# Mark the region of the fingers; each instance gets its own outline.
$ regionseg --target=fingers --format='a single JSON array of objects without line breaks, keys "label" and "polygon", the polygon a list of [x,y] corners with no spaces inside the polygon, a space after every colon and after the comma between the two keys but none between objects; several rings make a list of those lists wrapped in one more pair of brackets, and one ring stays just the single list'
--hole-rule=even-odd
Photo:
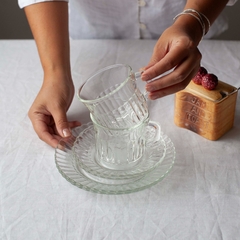
[{"label": "fingers", "polygon": [[69,137],[72,135],[71,130],[71,128],[74,128],[79,126],[82,124],[78,121],[74,121],[68,122],[66,111],[65,112],[64,107],[60,107],[60,108],[53,111],[52,110],[52,114],[57,131],[60,136],[65,137]]},{"label": "fingers", "polygon": [[68,122],[69,126],[71,129],[82,125],[81,124],[79,121],[70,121],[72,122]]},{"label": "fingers", "polygon": [[[29,117],[32,122],[33,126],[34,129],[40,139],[48,144],[54,148],[56,148],[60,140],[63,136],[61,136],[59,135],[52,117],[42,113],[33,112],[29,111]],[[81,125],[81,123],[77,121],[73,121],[71,122],[67,122],[67,127],[68,125],[69,129],[74,128]]]},{"label": "fingers", "polygon": [[[180,62],[182,62],[185,57],[186,57],[185,54],[182,53],[183,50],[175,47],[173,47],[170,52],[169,52],[162,58],[158,57],[158,59],[154,56],[153,55],[153,59],[150,60],[150,64],[145,68],[145,70],[141,76],[143,81],[147,81],[152,79],[172,69],[177,66]],[[153,54],[156,55],[156,53]]]},{"label": "fingers", "polygon": [[51,110],[47,110],[47,107],[43,105],[39,104],[35,101],[29,111],[28,115],[32,123],[34,129],[40,139],[45,142],[49,145],[55,148],[58,144],[60,139],[63,137],[67,137],[71,136],[71,128],[73,128],[81,125],[81,123],[77,121],[68,122],[66,114],[64,110],[66,108],[62,107],[56,108],[56,107]]},{"label": "fingers", "polygon": [[174,48],[161,60],[151,67],[146,69],[142,74],[142,80],[147,80],[146,89],[149,93],[149,99],[156,99],[176,92],[180,90],[184,89],[197,72],[200,66],[201,54],[197,48],[196,48],[186,55],[187,54],[183,54],[183,49],[178,48]]},{"label": "fingers", "polygon": [[67,116],[66,115],[66,111],[64,107],[60,107],[51,110],[51,114],[55,123],[55,124],[57,131],[58,134],[63,137],[70,137],[71,135],[71,130],[68,124]]},{"label": "fingers", "polygon": [[155,45],[151,59],[149,63],[146,67],[142,68],[144,70],[141,76],[142,80],[147,82],[146,89],[149,93],[149,99],[155,99],[167,95],[174,93],[185,88],[188,83],[194,76],[197,72],[200,66],[201,54],[197,47],[197,43],[193,41],[192,36],[189,31],[186,31],[186,28],[180,28],[173,25],[163,32],[163,33]]},{"label": "fingers", "polygon": [[[61,108],[56,111],[52,112],[53,119],[55,124],[55,132],[61,136],[61,137],[66,138],[70,137],[72,136],[72,132],[71,129],[81,125],[82,124],[78,121],[74,121],[68,122],[66,113],[64,110],[64,108]],[[56,135],[52,135],[59,141],[60,137]],[[55,145],[55,141],[52,140],[53,141]]]},{"label": "fingers", "polygon": [[[197,47],[193,48],[188,46],[189,45],[185,46],[183,43],[179,43],[172,46],[171,47],[167,53],[163,56],[161,51],[159,55],[158,56],[158,52],[154,52],[152,59],[150,60],[150,64],[145,69],[145,70],[142,75],[142,80],[147,81],[157,77],[158,76],[172,69],[186,61],[187,61],[192,65],[200,61],[202,56]],[[192,69],[191,65],[189,69]]]},{"label": "fingers", "polygon": [[[196,74],[197,70],[198,72],[199,67],[195,67],[190,73],[188,76],[182,75],[185,76],[180,79],[178,78],[180,77],[175,78],[178,79],[172,82],[175,82],[171,85],[169,85],[169,78],[171,78],[171,75],[166,76],[166,79],[163,79],[163,82],[166,82],[164,83],[159,84],[156,82],[160,81],[160,83],[162,79],[154,82],[155,83],[158,85],[153,87],[160,90],[152,91],[150,91],[146,90],[149,92],[148,97],[149,99],[154,100],[158,98],[164,97],[164,96],[172,94],[181,90],[185,88],[191,80]],[[174,73],[177,77],[178,76],[175,69]],[[147,84],[146,89],[150,88],[149,87]],[[160,86],[162,87],[159,87]]]},{"label": "fingers", "polygon": [[46,115],[39,112],[33,112],[30,110],[28,115],[32,123],[34,129],[40,139],[45,142],[49,145],[55,148],[57,145],[61,137],[57,135],[56,134],[54,130],[52,122],[51,117]]},{"label": "fingers", "polygon": [[154,65],[160,61],[160,59],[164,58],[168,51],[164,48],[162,44],[156,44],[154,48],[153,54],[147,66],[141,68],[141,71],[145,71],[150,68],[154,66]]},{"label": "fingers", "polygon": [[68,109],[71,104],[74,94],[74,86],[71,78],[68,78],[68,75],[57,72],[49,72],[44,76],[44,80],[41,88],[30,109],[28,114],[34,128],[36,132],[40,139],[48,144],[53,147],[56,147],[58,143],[61,138],[71,136],[71,128],[81,125],[78,121],[68,122],[66,113]]},{"label": "fingers", "polygon": [[[147,85],[147,90],[150,91],[155,91],[159,89],[167,87],[172,85],[177,84],[183,81],[188,77],[193,77],[192,74],[194,74],[199,69],[200,65],[201,56],[200,52],[196,49],[196,53],[192,54],[185,59],[180,62],[178,62],[178,65],[173,69],[175,70],[171,72],[163,77],[159,78],[159,79],[154,81],[150,81]],[[153,66],[156,67],[158,66],[156,65],[160,65],[160,69],[162,69],[160,63]]]}]

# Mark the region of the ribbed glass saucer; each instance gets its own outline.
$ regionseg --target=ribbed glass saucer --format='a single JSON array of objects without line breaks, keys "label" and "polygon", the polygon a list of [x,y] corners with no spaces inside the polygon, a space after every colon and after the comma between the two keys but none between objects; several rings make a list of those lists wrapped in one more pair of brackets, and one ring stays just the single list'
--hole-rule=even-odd
[{"label": "ribbed glass saucer", "polygon": [[[58,147],[55,150],[55,160],[57,168],[64,178],[77,187],[93,192],[107,194],[121,194],[134,192],[142,190],[151,186],[162,180],[172,168],[175,160],[175,149],[173,144],[169,137],[162,133],[161,136],[161,140],[154,142],[154,146],[148,146],[151,152],[151,147],[154,154],[149,154],[148,156],[160,159],[155,165],[145,172],[138,173],[136,171],[133,175],[127,176],[122,173],[116,177],[112,173],[109,178],[109,173],[102,174],[98,171],[89,169],[90,164],[87,169],[82,167],[79,163],[80,156],[76,157],[74,149],[76,144],[78,144],[79,139],[81,139],[81,143],[88,142],[87,147],[83,150],[87,156],[91,157],[92,155],[94,140],[89,143],[89,139],[85,138],[84,137],[87,132],[92,131],[92,123],[88,123],[74,129],[73,132],[73,137],[60,140]],[[164,148],[164,155],[162,150],[159,151],[155,149],[161,149]],[[91,152],[90,155],[86,154],[87,152]],[[97,171],[100,174],[96,174]]]}]

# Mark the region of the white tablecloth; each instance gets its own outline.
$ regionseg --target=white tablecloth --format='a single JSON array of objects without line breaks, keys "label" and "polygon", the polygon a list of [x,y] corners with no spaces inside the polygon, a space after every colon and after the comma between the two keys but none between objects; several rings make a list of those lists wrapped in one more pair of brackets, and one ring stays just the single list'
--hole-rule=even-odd
[{"label": "white tablecloth", "polygon": [[[7,240],[46,240],[50,239],[111,240],[155,240],[170,239],[185,240],[192,239],[215,240],[224,239],[229,240],[240,239],[240,100],[238,95],[234,127],[218,141],[210,141],[190,131],[175,126],[173,121],[174,111],[174,96],[169,96],[150,103],[151,119],[160,122],[163,130],[172,140],[176,148],[176,161],[172,170],[166,178],[154,186],[140,192],[122,195],[111,195],[97,194],[80,189],[66,181],[58,171],[55,165],[53,149],[38,139],[27,116],[27,112],[41,85],[43,75],[35,44],[32,40],[14,41],[1,40],[0,45],[0,118],[1,122],[0,135],[0,239]],[[89,75],[98,69],[114,63],[126,63],[132,66],[135,71],[148,63],[155,41],[151,40],[81,40],[71,42],[71,57],[74,81],[77,88]],[[240,42],[214,41],[202,41],[199,47],[203,55],[202,65],[215,74],[222,80],[238,87],[240,86]],[[86,108],[75,98],[68,114],[70,119],[78,119],[83,123],[87,123],[90,118]]]}]

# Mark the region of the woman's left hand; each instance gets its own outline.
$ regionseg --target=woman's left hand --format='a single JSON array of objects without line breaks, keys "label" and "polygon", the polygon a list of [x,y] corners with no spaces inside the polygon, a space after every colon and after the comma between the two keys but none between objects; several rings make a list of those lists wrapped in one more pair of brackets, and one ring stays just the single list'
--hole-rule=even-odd
[{"label": "woman's left hand", "polygon": [[[185,88],[193,77],[195,76],[199,68],[202,55],[201,54],[197,47],[200,40],[193,40],[196,34],[191,31],[184,26],[182,27],[178,25],[173,24],[172,26],[165,30],[155,45],[153,53],[149,63],[146,67],[142,68],[143,71],[142,76],[142,80],[149,82],[146,85],[146,89],[149,93],[148,98],[153,100],[176,92]],[[150,80],[168,71],[171,71],[167,75],[161,76],[152,82],[148,80]]]}]

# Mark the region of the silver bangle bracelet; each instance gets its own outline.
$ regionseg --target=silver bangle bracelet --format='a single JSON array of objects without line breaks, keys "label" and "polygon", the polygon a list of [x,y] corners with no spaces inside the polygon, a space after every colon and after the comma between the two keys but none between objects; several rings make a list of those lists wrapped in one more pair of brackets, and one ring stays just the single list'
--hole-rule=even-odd
[{"label": "silver bangle bracelet", "polygon": [[206,15],[203,14],[203,13],[196,11],[198,10],[192,9],[186,9],[182,12],[190,12],[195,13],[203,20],[201,21],[205,21],[202,19],[205,19],[207,23],[208,27],[208,28],[209,29],[205,30],[205,34],[203,35],[206,35],[209,30],[211,26],[210,22]]},{"label": "silver bangle bracelet", "polygon": [[193,17],[198,20],[198,21],[200,24],[202,28],[202,33],[203,31],[202,38],[205,34],[205,24],[203,20],[199,16],[193,15],[195,14],[188,12],[184,12],[184,11],[176,15],[173,19],[174,22],[179,16],[184,15],[189,15]]}]

